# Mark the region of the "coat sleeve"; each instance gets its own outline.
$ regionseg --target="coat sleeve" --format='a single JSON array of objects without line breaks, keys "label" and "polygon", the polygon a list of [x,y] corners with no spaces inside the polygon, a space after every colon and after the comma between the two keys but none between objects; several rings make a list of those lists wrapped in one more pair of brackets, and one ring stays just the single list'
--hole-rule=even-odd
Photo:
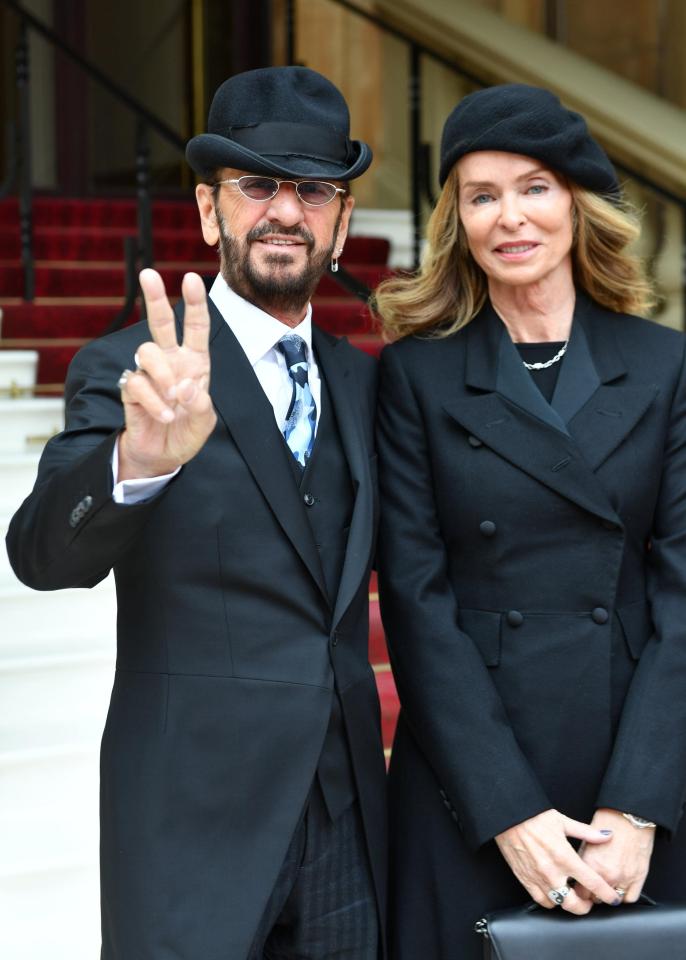
[{"label": "coat sleeve", "polygon": [[597,805],[630,812],[656,822],[671,832],[675,830],[682,814],[686,788],[686,368],[682,359],[681,371],[673,394],[648,562],[648,589],[654,632],[642,653],[625,701],[610,761],[598,796]]},{"label": "coat sleeve", "polygon": [[448,574],[448,551],[440,530],[439,507],[435,500],[427,438],[431,433],[436,444],[443,441],[435,435],[441,424],[424,422],[421,409],[398,350],[387,348],[381,357],[378,420],[378,438],[381,502],[381,522],[378,553],[381,609],[404,717],[418,745],[432,767],[439,785],[453,806],[467,841],[474,849],[506,829],[552,806],[516,741],[498,694],[476,645],[458,626],[458,602]]},{"label": "coat sleeve", "polygon": [[78,353],[70,367],[65,388],[66,430],[50,440],[43,451],[34,488],[12,519],[7,536],[8,555],[15,574],[24,584],[39,590],[92,586],[104,579],[118,558],[126,551],[145,523],[158,498],[136,505],[116,505],[112,499],[111,455],[116,439],[123,425],[123,411],[116,382],[123,368],[132,365],[132,352],[123,347],[121,337],[116,336],[92,342]]}]

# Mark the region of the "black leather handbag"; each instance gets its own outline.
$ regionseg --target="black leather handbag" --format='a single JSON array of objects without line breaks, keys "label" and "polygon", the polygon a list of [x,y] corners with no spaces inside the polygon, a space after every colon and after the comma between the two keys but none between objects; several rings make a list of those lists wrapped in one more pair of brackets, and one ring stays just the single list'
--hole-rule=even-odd
[{"label": "black leather handbag", "polygon": [[601,905],[593,908],[590,914],[580,917],[561,910],[545,910],[534,904],[518,908],[493,912],[477,922],[474,929],[484,937],[484,960],[686,960],[686,904],[658,904],[644,896],[639,902],[615,908]]}]

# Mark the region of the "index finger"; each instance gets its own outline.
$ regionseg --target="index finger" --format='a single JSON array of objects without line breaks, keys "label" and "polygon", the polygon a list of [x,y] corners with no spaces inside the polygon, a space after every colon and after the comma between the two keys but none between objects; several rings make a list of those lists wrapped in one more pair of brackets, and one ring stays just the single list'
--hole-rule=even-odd
[{"label": "index finger", "polygon": [[209,344],[210,320],[204,283],[199,275],[195,273],[185,273],[182,284],[182,293],[185,307],[184,320],[183,346],[196,352],[207,353]]},{"label": "index finger", "polygon": [[145,302],[147,319],[153,340],[163,350],[170,350],[178,347],[174,315],[172,308],[167,297],[163,281],[159,273],[151,268],[144,268],[139,275],[139,280]]}]

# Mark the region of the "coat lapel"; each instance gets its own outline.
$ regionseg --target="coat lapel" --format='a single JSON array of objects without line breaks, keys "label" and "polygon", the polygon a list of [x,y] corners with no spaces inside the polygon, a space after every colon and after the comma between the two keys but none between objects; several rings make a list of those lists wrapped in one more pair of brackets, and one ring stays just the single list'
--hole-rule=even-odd
[{"label": "coat lapel", "polygon": [[[573,502],[606,519],[617,520],[607,494],[593,471],[619,446],[648,410],[657,392],[654,387],[630,384],[615,329],[620,320],[579,292],[572,333],[551,405],[547,404],[525,370],[505,328],[488,303],[467,329],[466,385],[473,389],[469,397],[446,405],[447,412],[482,441],[524,471]],[[546,406],[553,416],[546,415]]]},{"label": "coat lapel", "polygon": [[[621,350],[621,317],[611,315],[584,295],[578,294],[575,316],[575,331],[570,341],[570,349],[574,340],[576,344],[569,370],[563,365],[558,384],[560,395],[559,402],[563,405],[572,435],[576,438],[591,469],[596,470],[624,440],[646,413],[656,397],[657,386],[632,383]],[[598,384],[593,390],[588,366],[593,366]],[[583,360],[581,344],[587,352],[587,360]],[[552,401],[557,399],[558,389]]]},{"label": "coat lapel", "polygon": [[327,592],[318,552],[288,457],[290,455],[276,424],[272,407],[263,391],[243,350],[214,304],[208,300],[211,318],[210,346],[211,366],[211,395],[216,408],[281,526],[326,598]]},{"label": "coat lapel", "polygon": [[372,483],[367,452],[360,428],[360,407],[358,397],[358,390],[350,364],[351,349],[345,340],[338,340],[313,326],[313,346],[322,376],[326,381],[353,483],[355,498],[346,551],[338,593],[335,600],[333,623],[339,622],[357,591],[368,564],[373,539],[373,502]]}]

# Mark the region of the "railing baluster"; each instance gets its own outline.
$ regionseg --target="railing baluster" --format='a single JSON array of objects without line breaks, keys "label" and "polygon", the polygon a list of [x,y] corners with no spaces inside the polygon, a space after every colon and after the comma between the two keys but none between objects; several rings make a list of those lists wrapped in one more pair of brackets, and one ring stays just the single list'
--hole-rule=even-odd
[{"label": "railing baluster", "polygon": [[150,170],[148,132],[147,123],[141,118],[137,124],[136,147],[137,215],[140,259],[143,267],[153,266],[152,221],[150,190]]},{"label": "railing baluster", "polygon": [[413,260],[415,269],[419,266],[422,237],[421,184],[421,170],[422,164],[421,149],[421,72],[420,51],[417,45],[411,43],[410,50],[409,102],[410,123],[411,189],[411,199],[413,222]]},{"label": "railing baluster", "polygon": [[295,62],[296,34],[296,17],[295,0],[286,0],[286,31],[287,53],[287,64],[292,66]]},{"label": "railing baluster", "polygon": [[24,299],[31,302],[35,296],[35,274],[33,254],[32,179],[31,133],[30,128],[30,70],[27,21],[22,17],[16,51],[16,69],[18,125],[17,137],[18,147],[19,181],[19,201],[21,252],[24,280]]}]

